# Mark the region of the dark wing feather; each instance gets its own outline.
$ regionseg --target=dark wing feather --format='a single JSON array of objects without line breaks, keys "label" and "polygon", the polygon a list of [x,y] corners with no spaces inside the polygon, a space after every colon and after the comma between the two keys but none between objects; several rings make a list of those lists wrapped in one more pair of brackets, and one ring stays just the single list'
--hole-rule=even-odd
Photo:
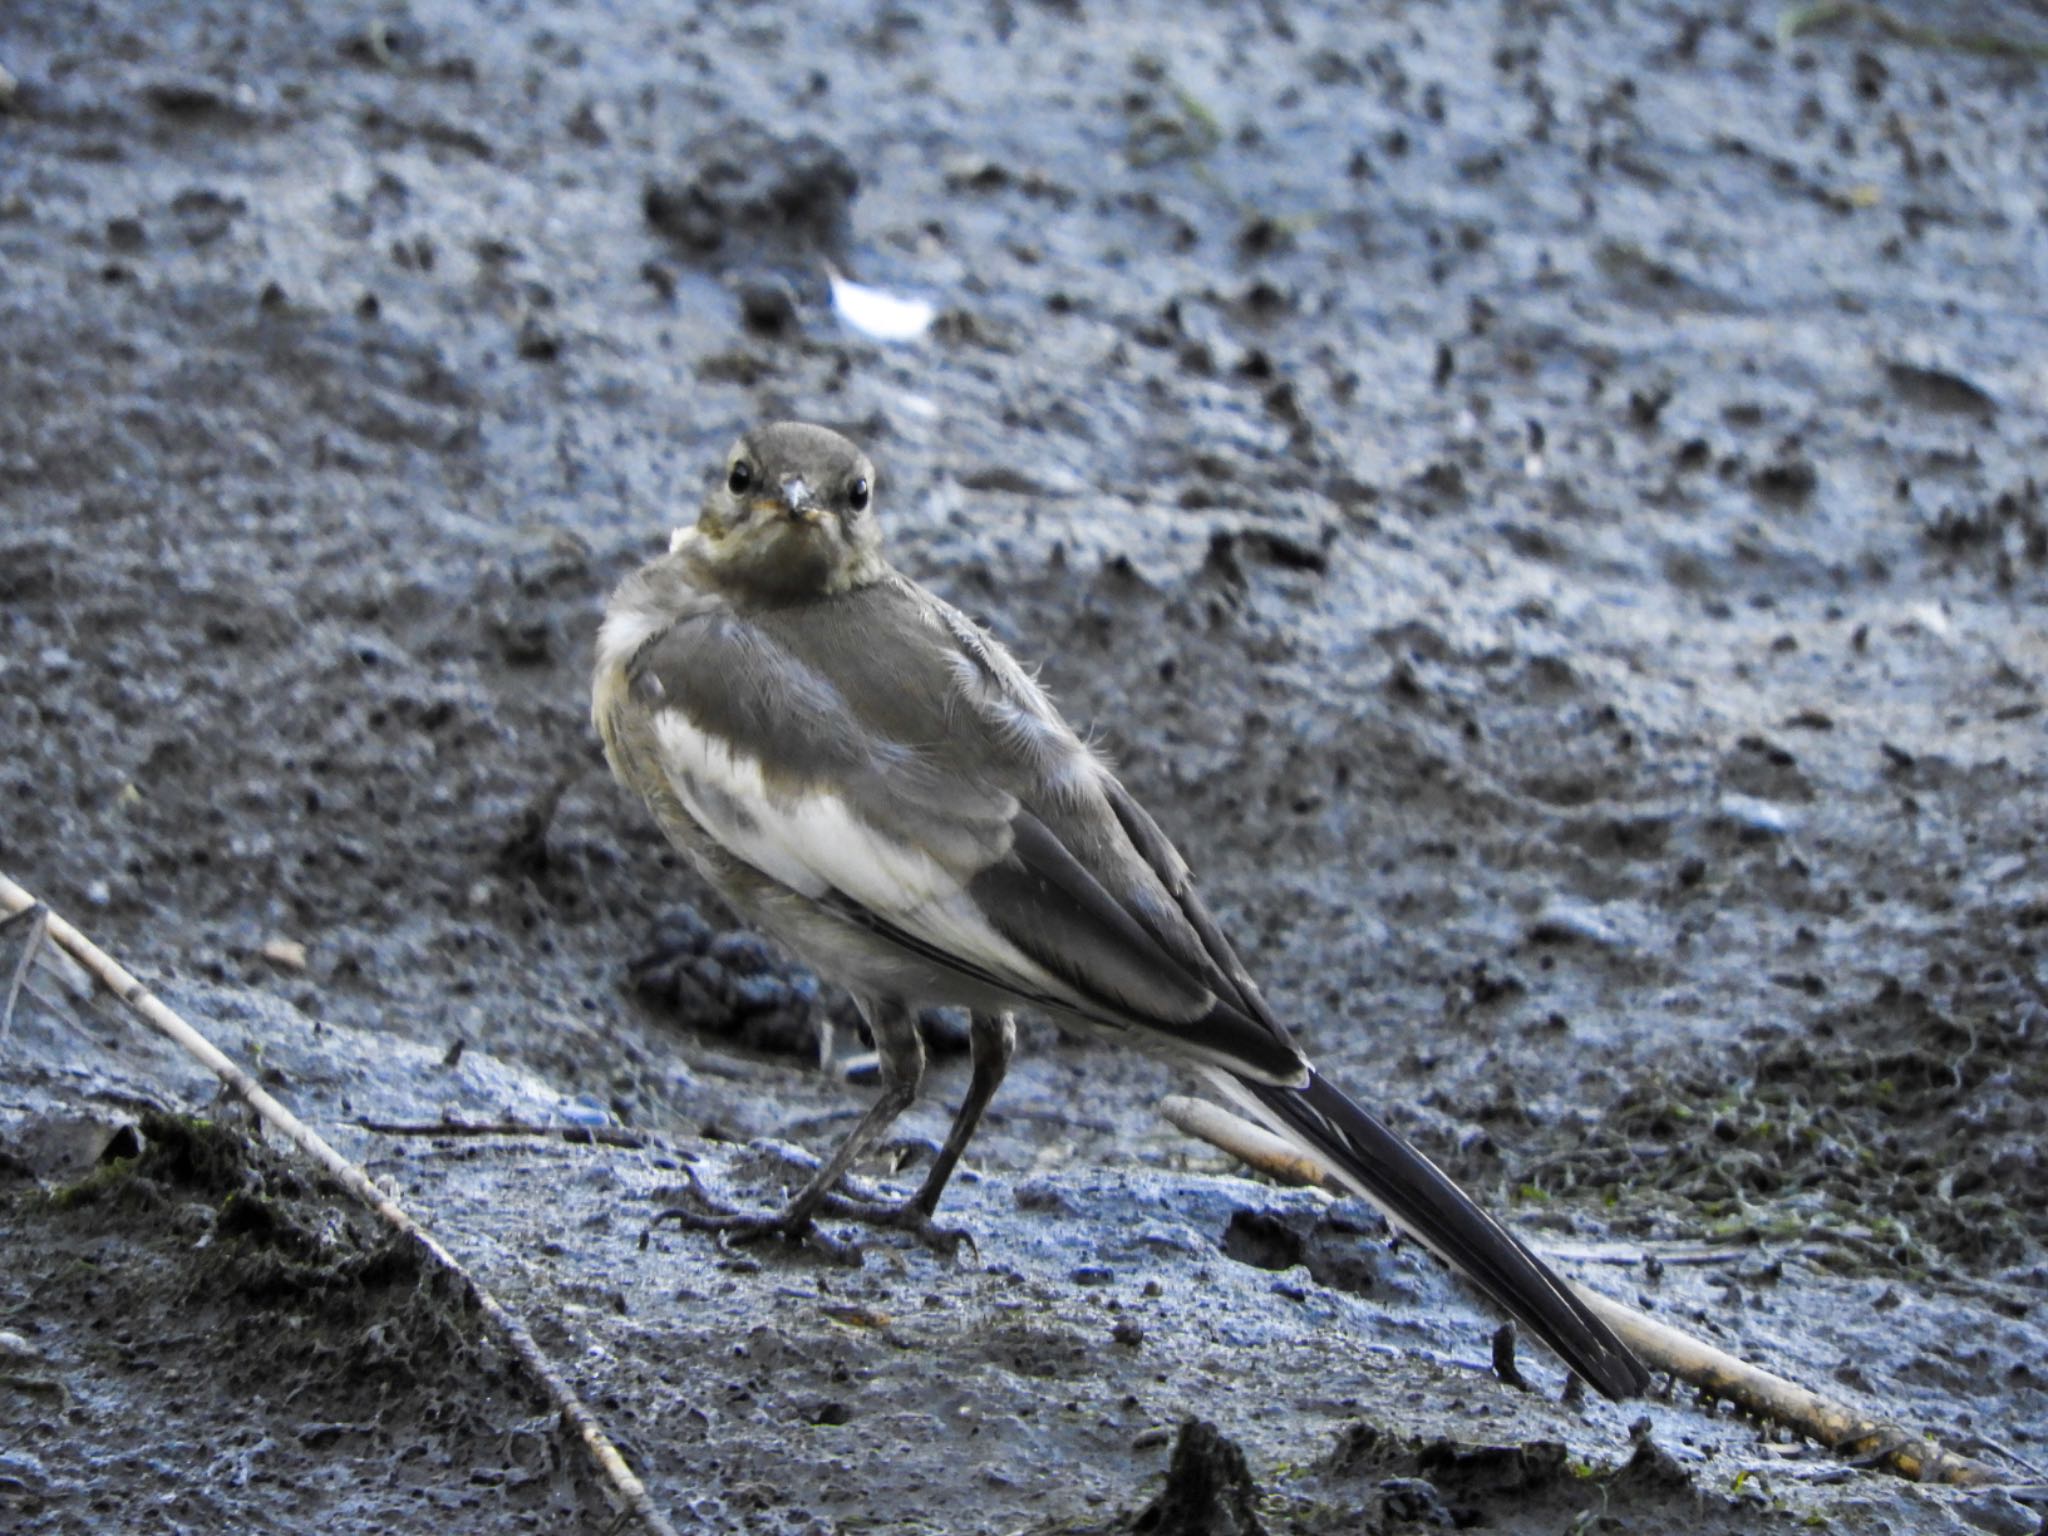
[{"label": "dark wing feather", "polygon": [[1335,1165],[1346,1183],[1378,1205],[1535,1333],[1596,1390],[1615,1400],[1637,1395],[1649,1385],[1648,1374],[1610,1329],[1542,1260],[1475,1204],[1425,1156],[1317,1073],[1312,1073],[1307,1087],[1297,1090],[1244,1080],[1243,1089],[1268,1123],[1309,1146]]},{"label": "dark wing feather", "polygon": [[[1313,1070],[1305,1086],[1281,1086],[1239,1074],[1239,1088],[1269,1124],[1301,1141],[1335,1167],[1346,1183],[1381,1207],[1551,1346],[1581,1376],[1610,1399],[1635,1396],[1648,1386],[1648,1375],[1614,1333],[1529,1249],[1477,1205],[1423,1154]],[[1211,983],[1222,998],[1280,1034],[1277,1020],[1188,878],[1184,862],[1151,818],[1120,785],[1112,785],[1109,801],[1134,848],[1168,885],[1210,961]]]},{"label": "dark wing feather", "polygon": [[[1262,1078],[1297,1081],[1305,1064],[1285,1034],[1248,1014],[1200,973],[1191,974],[1132,912],[1117,901],[1035,814],[1023,809],[1012,822],[1015,839],[1009,856],[979,873],[969,889],[993,924],[1029,955],[1103,1008],[1109,1019],[1133,1018],[1180,1048]],[[1156,1000],[1170,987],[1174,1013],[1166,1014]]]},{"label": "dark wing feather", "polygon": [[1120,783],[1112,780],[1108,788],[1109,805],[1133,848],[1155,873],[1175,900],[1181,915],[1200,942],[1210,984],[1218,993],[1284,1040],[1287,1035],[1198,893],[1185,862],[1155,822]]}]

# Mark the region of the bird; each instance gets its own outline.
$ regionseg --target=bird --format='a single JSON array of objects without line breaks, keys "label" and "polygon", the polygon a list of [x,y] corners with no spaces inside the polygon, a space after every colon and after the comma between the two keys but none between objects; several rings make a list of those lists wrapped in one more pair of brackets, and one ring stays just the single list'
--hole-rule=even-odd
[{"label": "bird", "polygon": [[[1164,832],[991,632],[888,563],[877,513],[879,479],[871,459],[843,434],[815,424],[781,420],[749,430],[730,448],[692,523],[616,588],[597,632],[592,717],[615,777],[644,800],[659,828],[738,915],[852,995],[874,1038],[881,1089],[852,1132],[777,1212],[735,1211],[696,1187],[696,1205],[663,1214],[731,1241],[774,1235],[834,1244],[815,1227],[821,1213],[892,1222],[931,1239],[940,1196],[1011,1062],[1019,1010],[1180,1062],[1289,1142],[1333,1167],[1340,1182],[1465,1275],[1597,1390],[1614,1399],[1640,1394],[1650,1378],[1625,1345],[1552,1270],[1423,1155],[1319,1072],[1274,1013],[1196,889],[1189,866]],[[896,1206],[848,1195],[843,1176],[917,1096],[925,1062],[916,1013],[929,1005],[969,1010],[970,1084],[921,1187]]]}]

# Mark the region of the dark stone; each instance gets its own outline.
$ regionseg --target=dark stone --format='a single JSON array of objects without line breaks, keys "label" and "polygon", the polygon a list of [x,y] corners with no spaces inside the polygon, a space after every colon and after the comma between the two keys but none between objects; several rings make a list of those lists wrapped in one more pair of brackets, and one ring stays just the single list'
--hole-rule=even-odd
[{"label": "dark stone", "polygon": [[1620,1474],[1618,1483],[1637,1489],[1677,1490],[1689,1487],[1694,1483],[1692,1474],[1649,1436],[1645,1435],[1638,1439],[1630,1459]]},{"label": "dark stone", "polygon": [[1751,479],[1752,488],[1761,496],[1788,501],[1804,500],[1814,492],[1818,485],[1818,471],[1810,461],[1801,457],[1787,457],[1767,465],[1756,471]]},{"label": "dark stone", "polygon": [[1130,1529],[1142,1536],[1265,1536],[1256,1512],[1258,1492],[1241,1449],[1205,1420],[1188,1420],[1182,1426],[1162,1491],[1134,1520]]},{"label": "dark stone", "polygon": [[656,950],[665,954],[701,954],[707,949],[713,939],[713,928],[692,906],[680,905],[665,910],[656,916],[653,927],[653,942]]},{"label": "dark stone", "polygon": [[1383,1290],[1380,1261],[1383,1232],[1362,1229],[1339,1205],[1319,1216],[1304,1212],[1282,1214],[1250,1210],[1235,1212],[1220,1244],[1224,1255],[1238,1262],[1276,1272],[1304,1266],[1316,1284],[1353,1294],[1372,1294]]},{"label": "dark stone", "polygon": [[745,976],[759,975],[775,968],[778,957],[765,939],[745,930],[734,930],[718,934],[709,945],[708,954],[732,973]]},{"label": "dark stone", "polygon": [[167,118],[189,122],[243,116],[241,109],[226,95],[210,84],[193,80],[167,80],[152,83],[146,87],[143,94],[150,107]]},{"label": "dark stone", "polygon": [[778,337],[794,333],[798,328],[798,316],[794,294],[786,282],[773,276],[746,280],[740,287],[739,296],[742,318],[748,329],[759,334]]},{"label": "dark stone", "polygon": [[1433,1485],[1423,1478],[1392,1478],[1381,1483],[1379,1489],[1381,1511],[1385,1520],[1391,1523],[1454,1529],[1458,1522]]},{"label": "dark stone", "polygon": [[687,169],[678,179],[650,181],[642,203],[649,222],[689,252],[702,259],[752,253],[798,259],[843,253],[850,235],[850,209],[859,178],[846,154],[824,139],[808,133],[784,140],[751,123],[698,142],[686,155]]},{"label": "dark stone", "polygon": [[562,349],[560,334],[536,315],[528,314],[521,322],[516,341],[518,355],[524,359],[537,362],[553,362],[559,359]]},{"label": "dark stone", "polygon": [[1239,1211],[1233,1214],[1221,1244],[1223,1253],[1235,1261],[1270,1271],[1284,1271],[1302,1263],[1307,1249],[1305,1236],[1280,1217],[1261,1211]]}]

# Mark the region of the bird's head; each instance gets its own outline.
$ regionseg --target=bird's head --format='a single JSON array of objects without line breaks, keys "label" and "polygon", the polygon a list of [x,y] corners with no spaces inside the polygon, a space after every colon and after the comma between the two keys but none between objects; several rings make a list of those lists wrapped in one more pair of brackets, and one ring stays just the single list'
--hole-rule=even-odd
[{"label": "bird's head", "polygon": [[767,601],[789,601],[834,594],[874,581],[884,570],[874,509],[876,473],[868,457],[848,439],[828,429],[800,422],[778,422],[750,431],[733,446],[703,504],[692,543],[708,574],[739,594]]}]

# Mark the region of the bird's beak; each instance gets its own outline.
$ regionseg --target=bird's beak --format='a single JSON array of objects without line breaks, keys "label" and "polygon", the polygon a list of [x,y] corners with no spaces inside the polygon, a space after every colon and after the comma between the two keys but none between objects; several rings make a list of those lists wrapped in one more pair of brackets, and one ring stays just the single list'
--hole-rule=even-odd
[{"label": "bird's beak", "polygon": [[818,503],[806,481],[800,476],[791,476],[781,481],[781,503],[792,519],[814,525],[823,521],[826,514],[825,509]]},{"label": "bird's beak", "polygon": [[770,516],[785,515],[790,521],[806,526],[816,527],[825,523],[830,515],[829,509],[817,499],[805,479],[799,475],[792,475],[782,481],[778,491],[758,493],[748,501],[751,512]]}]

